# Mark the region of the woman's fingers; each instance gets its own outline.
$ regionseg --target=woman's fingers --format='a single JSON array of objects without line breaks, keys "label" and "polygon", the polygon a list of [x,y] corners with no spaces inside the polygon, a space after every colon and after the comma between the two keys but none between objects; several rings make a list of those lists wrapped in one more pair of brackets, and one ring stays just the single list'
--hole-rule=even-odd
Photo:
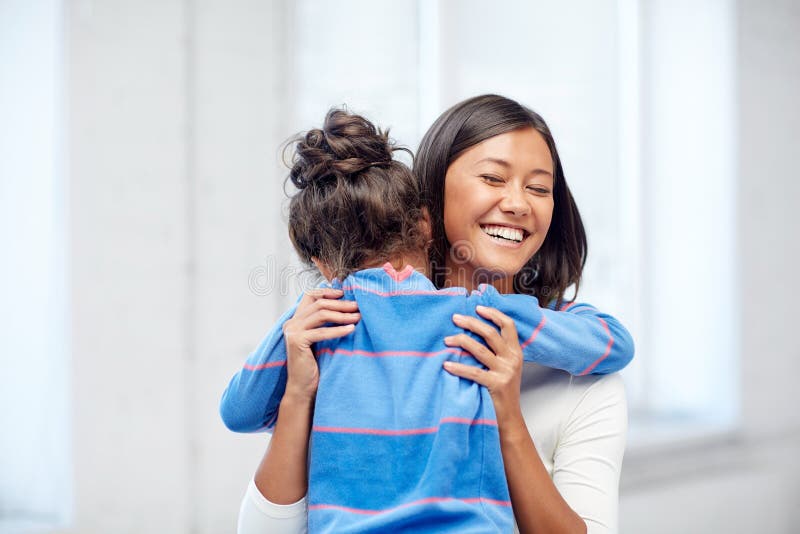
[{"label": "woman's fingers", "polygon": [[301,321],[302,327],[304,329],[310,329],[317,328],[327,323],[342,324],[356,324],[361,318],[360,313],[345,313],[328,310],[319,310],[319,311],[307,317]]},{"label": "woman's fingers", "polygon": [[340,300],[344,293],[340,290],[329,288],[316,288],[306,292],[302,298],[294,315],[290,320],[294,326],[293,330],[299,330],[303,331],[317,328],[327,323],[342,324],[353,324],[359,322],[358,304],[354,301]]},{"label": "woman's fingers", "polygon": [[513,346],[513,344],[518,343],[518,335],[514,321],[507,315],[494,308],[478,305],[480,306],[476,306],[476,312],[483,317],[490,320],[500,328],[501,335],[505,342]]},{"label": "woman's fingers", "polygon": [[455,324],[480,336],[490,346],[487,348],[467,334],[459,334],[445,339],[446,344],[459,346],[473,354],[489,370],[484,370],[469,365],[449,361],[444,363],[444,368],[452,374],[475,382],[488,388],[498,413],[502,410],[519,406],[519,397],[522,363],[522,352],[513,320],[498,310],[478,305],[476,311],[480,316],[491,321],[500,328],[500,332],[493,326],[475,317],[454,315],[453,320]]},{"label": "woman's fingers", "polygon": [[491,376],[488,372],[473,366],[450,361],[445,361],[444,366],[445,370],[454,375],[463,378],[471,380],[479,384],[491,389]]},{"label": "woman's fingers", "polygon": [[301,320],[314,315],[322,310],[330,310],[345,313],[354,313],[358,311],[358,306],[355,301],[341,300],[343,292],[329,288],[318,288],[305,293],[295,313],[294,318]]},{"label": "woman's fingers", "polygon": [[315,299],[320,298],[336,299],[340,298],[344,294],[343,290],[339,289],[329,288],[321,287],[323,288],[316,288],[305,291],[305,296]]},{"label": "woman's fingers", "polygon": [[333,339],[345,336],[353,332],[354,328],[354,324],[349,324],[341,326],[320,328],[308,330],[306,332],[306,338],[309,344],[317,343],[324,340]]},{"label": "woman's fingers", "polygon": [[317,300],[308,306],[312,311],[325,310],[323,309],[347,312],[353,312],[358,310],[357,302],[348,300],[325,298],[318,298]]},{"label": "woman's fingers", "polygon": [[343,291],[330,288],[314,288],[316,289],[309,290],[304,293],[298,305],[297,311],[295,315],[303,310],[307,309],[319,299],[340,299],[343,295]]},{"label": "woman's fingers", "polygon": [[503,354],[505,347],[505,343],[499,332],[492,326],[484,322],[477,318],[457,314],[453,314],[453,321],[456,325],[472,332],[483,338],[495,354]]},{"label": "woman's fingers", "polygon": [[444,339],[445,345],[453,347],[460,347],[474,356],[480,362],[488,368],[493,368],[496,363],[497,357],[492,351],[478,341],[465,334],[458,334],[453,336],[449,336]]}]

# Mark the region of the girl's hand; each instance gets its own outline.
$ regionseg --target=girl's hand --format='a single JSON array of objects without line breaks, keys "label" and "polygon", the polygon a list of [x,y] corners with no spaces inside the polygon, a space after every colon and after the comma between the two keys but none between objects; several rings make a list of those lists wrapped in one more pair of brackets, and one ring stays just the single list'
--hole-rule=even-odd
[{"label": "girl's hand", "polygon": [[499,327],[500,331],[476,318],[455,314],[452,321],[458,326],[481,336],[489,347],[463,333],[445,338],[445,345],[461,348],[473,355],[476,359],[488,368],[487,370],[464,364],[450,361],[444,362],[444,368],[452,374],[470,380],[487,387],[492,397],[499,424],[510,416],[520,415],[520,391],[523,361],[522,349],[519,342],[515,324],[511,318],[496,309],[478,305],[475,310],[480,316],[490,320]]},{"label": "girl's hand", "polygon": [[[355,324],[361,319],[356,302],[339,300],[344,294],[342,290],[327,288],[318,288],[305,293],[292,318],[284,323],[283,330],[287,352],[287,383],[285,395],[307,401],[314,401],[319,381],[319,369],[311,348],[313,344],[320,341],[344,336],[352,332]],[[342,325],[323,327],[327,323],[334,323]]]}]

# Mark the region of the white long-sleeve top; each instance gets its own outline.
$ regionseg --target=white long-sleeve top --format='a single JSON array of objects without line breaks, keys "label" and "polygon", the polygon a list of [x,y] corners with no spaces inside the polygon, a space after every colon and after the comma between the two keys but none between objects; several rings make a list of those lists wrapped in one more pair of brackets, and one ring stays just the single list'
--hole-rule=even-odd
[{"label": "white long-sleeve top", "polygon": [[[623,382],[618,374],[575,377],[563,371],[526,363],[523,372],[521,404],[526,423],[541,459],[559,492],[574,511],[585,520],[589,534],[605,534],[618,532],[618,488],[627,430],[627,406]],[[267,500],[251,480],[241,506],[238,528],[238,534],[298,534],[307,532],[306,499],[290,505],[277,505]]]}]

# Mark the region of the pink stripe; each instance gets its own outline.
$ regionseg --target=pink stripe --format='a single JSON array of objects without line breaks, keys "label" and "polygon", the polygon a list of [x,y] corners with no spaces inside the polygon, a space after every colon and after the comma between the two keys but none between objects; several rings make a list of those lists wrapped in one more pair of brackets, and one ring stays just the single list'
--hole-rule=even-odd
[{"label": "pink stripe", "polygon": [[543,315],[541,320],[539,324],[527,340],[521,344],[521,348],[524,349],[534,341],[538,335],[538,334],[544,326],[546,322],[546,316]]},{"label": "pink stripe", "polygon": [[369,288],[354,284],[340,287],[343,291],[354,290],[359,290],[375,294],[381,296],[388,297],[392,296],[419,295],[450,296],[448,297],[459,296],[464,297],[466,294],[465,290],[461,288],[457,288],[440,290],[400,290],[387,292],[383,292]]},{"label": "pink stripe", "polygon": [[254,371],[268,368],[277,367],[281,367],[286,365],[286,360],[278,361],[257,365],[244,364],[244,369]]},{"label": "pink stripe", "polygon": [[585,369],[579,376],[583,376],[588,374],[592,372],[600,362],[602,362],[610,353],[612,347],[614,343],[614,340],[606,321],[598,317],[598,319],[601,323],[609,336],[609,340],[604,354]]},{"label": "pink stripe", "polygon": [[473,290],[472,293],[473,294],[483,295],[486,291],[488,287],[488,284],[482,283],[483,284],[479,284],[479,286],[477,290]]},{"label": "pink stripe", "polygon": [[429,434],[436,433],[440,428],[442,424],[463,424],[473,426],[478,425],[497,426],[497,422],[489,419],[476,419],[453,417],[447,417],[440,420],[439,425],[433,427],[409,429],[401,429],[397,430],[385,429],[338,427],[315,426],[311,429],[315,432],[328,433],[359,434],[370,435],[386,435],[393,436],[414,435]]},{"label": "pink stripe", "polygon": [[333,509],[361,515],[376,515],[391,512],[400,509],[415,506],[444,502],[462,502],[470,504],[480,503],[484,503],[507,507],[511,507],[511,502],[485,498],[481,497],[467,498],[439,497],[429,497],[397,506],[379,510],[360,509],[330,504],[315,504],[307,506],[309,510]]},{"label": "pink stripe", "polygon": [[396,271],[390,262],[388,262],[383,265],[383,268],[387,274],[397,282],[401,282],[408,278],[414,271],[414,268],[409,264],[404,267],[400,272]]},{"label": "pink stripe", "polygon": [[561,306],[560,312],[561,311],[566,311],[576,304],[574,301]]},{"label": "pink stripe", "polygon": [[579,303],[573,302],[563,307],[560,311],[565,311],[569,310],[573,313],[580,313],[573,308],[577,308],[576,307],[580,309],[580,311],[593,310],[597,311],[594,307],[589,304],[585,303]]},{"label": "pink stripe", "polygon": [[338,349],[334,350],[325,348],[317,351],[317,355],[326,354],[333,356],[359,356],[375,358],[382,357],[416,357],[427,358],[434,357],[445,354],[455,354],[460,355],[463,351],[457,348],[450,348],[433,352],[411,351],[387,351],[375,352],[360,350],[354,350]]},{"label": "pink stripe", "polygon": [[412,435],[429,434],[437,432],[439,427],[422,428],[414,429],[391,430],[363,428],[331,427],[315,426],[311,429],[315,432],[326,433],[361,434],[370,435]]}]

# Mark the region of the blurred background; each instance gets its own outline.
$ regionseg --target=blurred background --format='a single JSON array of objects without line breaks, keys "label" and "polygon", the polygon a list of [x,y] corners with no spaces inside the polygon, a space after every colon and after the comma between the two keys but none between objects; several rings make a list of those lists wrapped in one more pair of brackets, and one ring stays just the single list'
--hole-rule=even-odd
[{"label": "blurred background", "polygon": [[507,95],[538,111],[550,123],[588,233],[590,254],[580,298],[621,318],[637,339],[637,357],[625,372],[632,424],[621,483],[620,526],[623,533],[798,532],[800,521],[800,346],[790,327],[798,295],[800,174],[795,159],[800,143],[800,2],[789,0],[590,0],[550,1],[406,0],[385,1],[239,0],[0,0],[0,533],[234,533],[239,502],[268,442],[264,435],[237,435],[226,431],[217,413],[221,392],[272,323],[307,283],[286,239],[281,144],[294,134],[319,124],[329,106],[345,105],[390,129],[394,138],[413,149],[437,115],[459,100],[487,91]]}]

